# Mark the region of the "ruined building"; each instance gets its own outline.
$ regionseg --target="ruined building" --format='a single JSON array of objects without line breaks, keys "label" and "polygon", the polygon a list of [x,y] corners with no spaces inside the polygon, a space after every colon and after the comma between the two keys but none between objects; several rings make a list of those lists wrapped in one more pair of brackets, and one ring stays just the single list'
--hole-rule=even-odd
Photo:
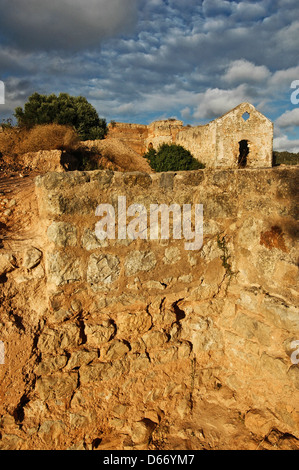
[{"label": "ruined building", "polygon": [[109,137],[121,139],[127,145],[142,154],[152,147],[157,148],[163,143],[173,143],[180,144],[191,152],[195,158],[204,163],[206,167],[219,168],[236,168],[240,167],[257,168],[266,168],[272,166],[273,141],[273,123],[266,117],[258,111],[250,103],[244,102],[222,116],[212,121],[207,124],[193,127],[189,126],[184,126],[182,121],[171,119],[153,122],[149,125],[143,125],[119,123],[114,123],[110,126]]}]

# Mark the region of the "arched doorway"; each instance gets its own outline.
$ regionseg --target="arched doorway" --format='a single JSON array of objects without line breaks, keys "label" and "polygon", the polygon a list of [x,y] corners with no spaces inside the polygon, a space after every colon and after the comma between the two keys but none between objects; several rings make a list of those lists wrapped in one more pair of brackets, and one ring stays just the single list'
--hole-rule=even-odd
[{"label": "arched doorway", "polygon": [[249,154],[249,150],[248,141],[246,140],[241,140],[239,143],[239,150],[238,163],[238,167],[243,168],[245,168],[247,165],[247,158]]}]

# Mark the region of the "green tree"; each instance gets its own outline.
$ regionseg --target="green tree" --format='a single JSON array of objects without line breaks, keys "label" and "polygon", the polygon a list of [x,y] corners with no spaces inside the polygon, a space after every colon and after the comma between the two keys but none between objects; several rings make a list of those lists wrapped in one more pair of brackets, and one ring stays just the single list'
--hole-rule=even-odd
[{"label": "green tree", "polygon": [[42,95],[36,92],[30,96],[23,110],[21,107],[17,107],[14,114],[17,120],[18,126],[30,128],[39,124],[49,124],[53,123],[63,125],[69,125],[75,128],[81,140],[88,140],[103,139],[107,132],[107,127],[106,120],[99,117],[94,107],[88,102],[86,98],[81,96],[73,97],[66,93],[60,93],[58,97],[54,94],[48,95]]},{"label": "green tree", "polygon": [[163,143],[159,148],[157,152],[154,148],[149,149],[149,150],[144,156],[148,161],[152,169],[158,172],[176,171],[195,170],[205,168],[204,164],[195,159],[189,151],[180,145],[174,144],[169,144]]},{"label": "green tree", "polygon": [[277,166],[281,164],[290,165],[298,165],[299,163],[299,153],[294,153],[286,151],[274,151],[273,154],[273,166]]}]

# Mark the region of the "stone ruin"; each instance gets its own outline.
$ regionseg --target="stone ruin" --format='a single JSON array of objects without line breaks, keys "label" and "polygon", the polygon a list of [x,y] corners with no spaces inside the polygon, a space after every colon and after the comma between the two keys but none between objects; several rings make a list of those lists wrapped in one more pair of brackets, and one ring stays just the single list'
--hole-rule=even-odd
[{"label": "stone ruin", "polygon": [[207,168],[265,168],[272,167],[273,141],[273,123],[256,109],[251,103],[244,102],[222,116],[212,121],[207,124],[193,127],[189,126],[184,126],[182,121],[171,119],[153,122],[149,125],[143,125],[119,123],[113,123],[109,129],[109,136],[118,138],[142,155],[150,148],[157,148],[164,143],[175,143],[181,145],[191,152],[195,158],[205,164]]}]

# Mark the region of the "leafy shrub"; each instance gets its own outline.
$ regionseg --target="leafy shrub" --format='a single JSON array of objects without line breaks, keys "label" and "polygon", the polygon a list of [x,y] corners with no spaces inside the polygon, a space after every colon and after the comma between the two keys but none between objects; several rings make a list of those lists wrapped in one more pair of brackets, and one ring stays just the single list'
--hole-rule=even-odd
[{"label": "leafy shrub", "polygon": [[103,139],[107,132],[106,119],[100,119],[94,107],[88,102],[86,98],[81,96],[77,97],[73,97],[66,93],[60,93],[58,97],[54,94],[48,95],[42,95],[35,93],[29,97],[29,98],[23,109],[20,107],[15,108],[15,115],[19,127],[31,128],[36,125],[47,124],[53,124],[68,125],[75,128],[81,140],[88,140]]},{"label": "leafy shrub", "polygon": [[154,148],[149,149],[149,150],[144,156],[148,161],[152,169],[158,172],[176,171],[195,170],[205,168],[205,165],[194,158],[190,152],[180,145],[174,144],[169,144],[163,143],[159,148],[157,152]]}]

